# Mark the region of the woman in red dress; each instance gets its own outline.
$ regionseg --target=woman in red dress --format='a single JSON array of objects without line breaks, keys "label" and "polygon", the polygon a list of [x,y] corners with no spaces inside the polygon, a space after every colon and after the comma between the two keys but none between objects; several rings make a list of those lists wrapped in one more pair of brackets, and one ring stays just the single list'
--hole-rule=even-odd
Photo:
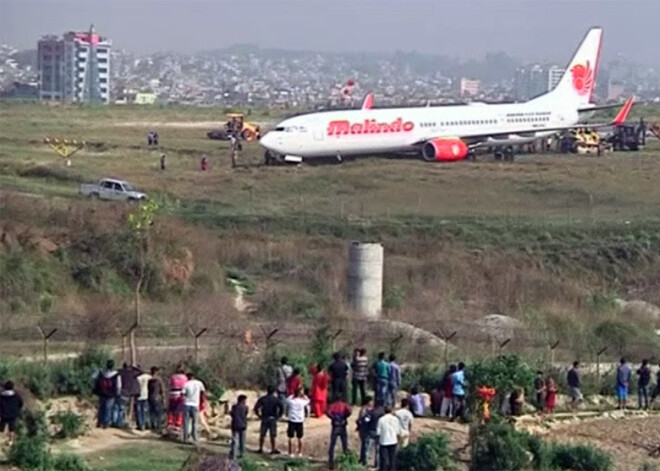
[{"label": "woman in red dress", "polygon": [[328,374],[324,370],[322,364],[316,364],[315,370],[312,376],[311,397],[312,414],[318,418],[323,417],[326,409],[329,378]]},{"label": "woman in red dress", "polygon": [[552,414],[556,405],[556,401],[558,390],[555,381],[551,378],[546,379],[546,399],[545,408],[548,413]]}]

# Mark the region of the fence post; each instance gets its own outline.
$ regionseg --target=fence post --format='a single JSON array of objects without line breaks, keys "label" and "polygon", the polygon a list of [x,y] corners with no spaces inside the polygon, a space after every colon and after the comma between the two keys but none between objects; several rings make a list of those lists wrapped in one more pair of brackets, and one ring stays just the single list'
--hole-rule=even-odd
[{"label": "fence post", "polygon": [[197,332],[193,330],[191,326],[187,326],[189,331],[193,337],[194,341],[194,357],[195,363],[199,363],[199,339],[207,330],[207,328],[203,328],[199,331]]},{"label": "fence post", "polygon": [[450,335],[443,338],[444,342],[444,365],[446,370],[448,367],[448,351],[449,341],[454,338],[457,334],[456,330],[450,334]]},{"label": "fence post", "polygon": [[600,384],[601,375],[600,374],[600,358],[602,354],[606,351],[608,347],[606,346],[601,349],[601,350],[597,352],[596,357],[596,368],[597,380]]},{"label": "fence post", "polygon": [[56,333],[58,329],[56,328],[52,329],[49,333],[46,333],[42,327],[38,325],[38,328],[43,338],[43,360],[44,364],[47,364],[48,360],[48,349],[49,339]]},{"label": "fence post", "polygon": [[555,349],[556,349],[560,342],[558,339],[554,344],[550,345],[550,365],[552,368],[555,362]]}]

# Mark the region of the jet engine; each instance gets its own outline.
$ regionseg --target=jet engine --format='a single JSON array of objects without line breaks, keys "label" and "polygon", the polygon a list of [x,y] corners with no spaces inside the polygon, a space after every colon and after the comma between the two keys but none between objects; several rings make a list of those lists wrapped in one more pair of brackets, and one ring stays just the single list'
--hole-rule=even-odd
[{"label": "jet engine", "polygon": [[469,150],[467,144],[459,138],[438,138],[426,142],[422,148],[422,156],[425,161],[457,161],[466,158]]}]

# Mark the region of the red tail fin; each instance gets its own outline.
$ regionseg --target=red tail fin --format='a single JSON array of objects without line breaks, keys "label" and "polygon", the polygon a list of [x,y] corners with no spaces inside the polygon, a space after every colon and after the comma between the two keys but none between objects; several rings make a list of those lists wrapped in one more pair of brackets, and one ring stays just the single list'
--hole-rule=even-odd
[{"label": "red tail fin", "polygon": [[373,93],[369,93],[365,98],[362,107],[363,110],[368,110],[372,109],[373,105],[373,99],[374,101]]},{"label": "red tail fin", "polygon": [[620,126],[625,122],[630,111],[633,105],[635,100],[635,96],[632,96],[626,100],[619,112],[611,124],[616,126]]}]

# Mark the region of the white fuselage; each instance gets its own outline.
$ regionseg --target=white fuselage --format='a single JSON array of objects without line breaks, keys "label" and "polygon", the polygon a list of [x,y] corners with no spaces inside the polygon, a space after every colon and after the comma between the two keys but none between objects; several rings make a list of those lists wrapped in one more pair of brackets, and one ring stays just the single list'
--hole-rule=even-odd
[{"label": "white fuselage", "polygon": [[[517,144],[529,142],[552,133],[544,130],[576,124],[579,118],[578,110],[559,107],[549,100],[533,100],[525,103],[507,104],[487,104],[479,103],[451,106],[377,109],[357,109],[321,112],[297,116],[284,121],[261,138],[261,145],[273,153],[307,158],[325,156],[343,156],[382,153],[394,153],[419,151],[421,144],[431,139],[459,137],[472,147]],[[517,134],[507,134],[513,130]]]}]

